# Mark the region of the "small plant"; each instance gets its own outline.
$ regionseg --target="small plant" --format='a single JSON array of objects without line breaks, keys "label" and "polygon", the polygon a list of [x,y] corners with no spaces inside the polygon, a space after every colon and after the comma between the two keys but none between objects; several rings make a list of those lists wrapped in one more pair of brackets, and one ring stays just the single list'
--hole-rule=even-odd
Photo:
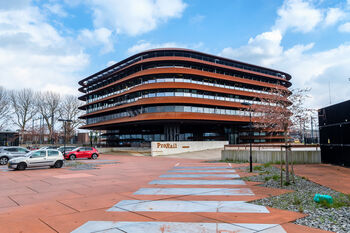
[{"label": "small plant", "polygon": [[296,196],[294,196],[293,205],[297,205],[296,206],[301,204],[301,200]]},{"label": "small plant", "polygon": [[262,171],[263,170],[262,166],[254,166],[253,169],[255,171]]},{"label": "small plant", "polygon": [[267,163],[263,164],[263,167],[266,168],[271,167],[271,163]]},{"label": "small plant", "polygon": [[274,181],[279,181],[280,180],[280,176],[278,175],[273,175],[272,178]]},{"label": "small plant", "polygon": [[266,181],[268,181],[272,178],[270,176],[266,176],[264,179]]},{"label": "small plant", "polygon": [[290,184],[290,182],[285,181],[284,184],[285,186],[289,186]]},{"label": "small plant", "polygon": [[298,211],[301,213],[305,212],[304,211],[304,210],[301,204],[300,206],[299,204]]}]

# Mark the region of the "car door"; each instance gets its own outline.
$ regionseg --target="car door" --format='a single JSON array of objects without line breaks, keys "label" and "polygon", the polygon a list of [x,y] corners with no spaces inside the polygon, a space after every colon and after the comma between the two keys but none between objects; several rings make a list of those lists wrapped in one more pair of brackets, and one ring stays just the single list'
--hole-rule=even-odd
[{"label": "car door", "polygon": [[10,154],[11,156],[11,158],[18,157],[19,157],[18,152],[18,148],[14,147],[9,147],[11,148],[5,148],[4,150],[5,152]]},{"label": "car door", "polygon": [[76,156],[76,158],[83,158],[83,154],[84,150],[83,152],[83,147],[79,148],[78,150],[74,151],[74,153]]},{"label": "car door", "polygon": [[47,153],[47,161],[50,166],[53,166],[54,165],[56,161],[58,156],[59,156],[59,151],[57,150],[48,150]]},{"label": "car door", "polygon": [[40,151],[35,151],[28,159],[28,167],[46,166],[49,166],[49,162],[47,160],[46,151],[44,150],[38,150]]},{"label": "car door", "polygon": [[92,154],[92,148],[85,147],[84,150],[85,150],[84,153],[84,157],[86,158],[90,158]]}]

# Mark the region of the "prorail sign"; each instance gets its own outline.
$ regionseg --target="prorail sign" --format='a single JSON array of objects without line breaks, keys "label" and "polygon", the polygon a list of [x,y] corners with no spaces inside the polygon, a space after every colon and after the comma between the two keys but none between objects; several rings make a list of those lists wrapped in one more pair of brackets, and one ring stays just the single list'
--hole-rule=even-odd
[{"label": "prorail sign", "polygon": [[228,144],[228,141],[157,141],[155,142],[151,142],[151,150],[152,156],[159,156],[164,155],[177,154],[186,152],[199,151],[205,150],[212,149],[224,148],[224,145]]},{"label": "prorail sign", "polygon": [[177,143],[157,143],[157,148],[161,148],[174,149],[178,148],[178,147]]}]

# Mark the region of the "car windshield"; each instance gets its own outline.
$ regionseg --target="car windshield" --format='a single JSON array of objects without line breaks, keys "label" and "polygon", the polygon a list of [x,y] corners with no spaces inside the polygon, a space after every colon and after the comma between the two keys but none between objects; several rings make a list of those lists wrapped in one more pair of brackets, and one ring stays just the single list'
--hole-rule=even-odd
[{"label": "car windshield", "polygon": [[71,151],[76,151],[80,149],[79,147],[76,148]]}]

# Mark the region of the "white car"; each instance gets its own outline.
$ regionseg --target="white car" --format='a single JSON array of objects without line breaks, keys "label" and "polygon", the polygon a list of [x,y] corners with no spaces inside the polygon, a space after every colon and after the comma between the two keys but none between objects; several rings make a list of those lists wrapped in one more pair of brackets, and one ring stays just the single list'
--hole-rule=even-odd
[{"label": "white car", "polygon": [[60,168],[63,166],[64,158],[61,152],[57,150],[51,149],[47,149],[45,150],[40,150],[32,151],[26,154],[25,156],[11,159],[8,163],[8,167],[14,169],[19,170],[23,170],[27,168],[36,167],[49,166],[52,168]]}]

